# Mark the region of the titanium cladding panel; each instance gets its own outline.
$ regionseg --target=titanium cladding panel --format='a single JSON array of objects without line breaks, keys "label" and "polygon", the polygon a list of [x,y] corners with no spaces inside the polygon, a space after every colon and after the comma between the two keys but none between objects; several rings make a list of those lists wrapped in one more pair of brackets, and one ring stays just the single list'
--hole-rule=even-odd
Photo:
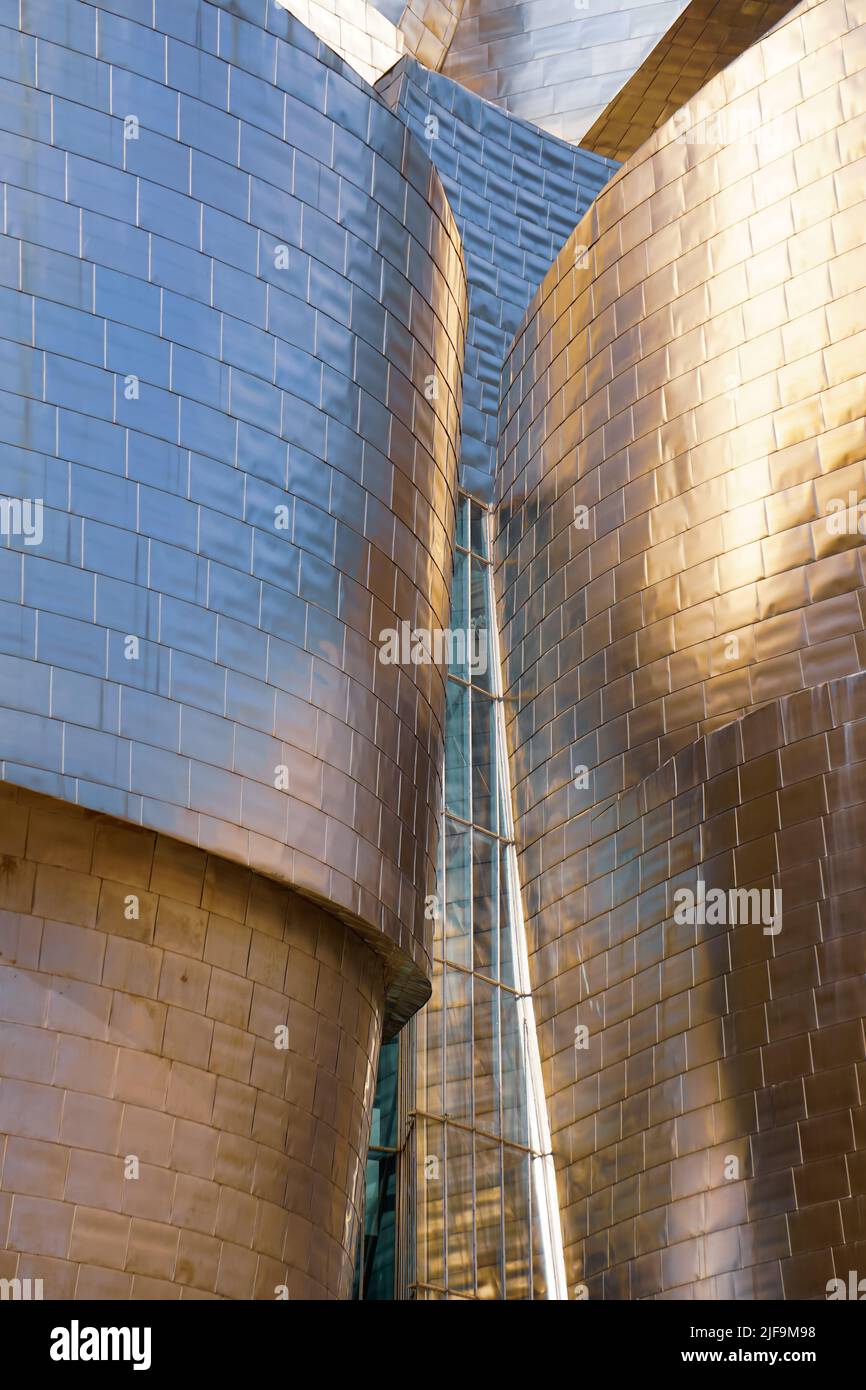
[{"label": "titanium cladding panel", "polygon": [[[502,6],[494,0],[464,0],[445,59],[437,64],[444,74],[505,109],[511,115],[531,121],[563,139],[577,143],[639,66],[686,6],[686,0],[660,0],[643,4],[630,0],[520,0]],[[406,29],[405,15],[400,26]]]},{"label": "titanium cladding panel", "polygon": [[0,558],[4,778],[168,834],[256,868],[330,905],[388,955],[391,1015],[403,1019],[424,999],[429,962],[422,896],[435,860],[444,696],[442,673],[432,665],[402,668],[378,662],[378,633],[403,621],[428,629],[447,625],[466,292],[459,240],[440,182],[422,148],[353,71],[271,0],[114,2],[109,6],[29,0],[0,6],[0,152],[6,215],[0,243],[2,494],[39,506],[40,540],[7,526]]},{"label": "titanium cladding panel", "polygon": [[403,32],[408,50],[430,69],[439,70],[442,66],[457,28],[463,7],[463,0],[409,0],[398,19],[399,28]]},{"label": "titanium cladding panel", "polygon": [[[293,891],[238,864],[162,835],[10,784],[0,784],[0,901],[0,1279],[41,1279],[45,1300],[347,1298],[350,1294],[384,1001],[384,963],[346,926]],[[273,1046],[278,1028],[287,1028],[288,1047]]]},{"label": "titanium cladding panel", "polygon": [[586,147],[622,161],[634,153],[649,135],[689,100],[715,75],[777,23],[793,6],[790,0],[692,0],[582,138]]},{"label": "titanium cladding panel", "polygon": [[497,422],[502,364],[532,296],[570,232],[617,166],[613,161],[575,147],[505,113],[440,74],[431,72],[412,58],[402,58],[376,87],[427,149],[441,177],[458,226],[466,260],[469,306],[461,417],[460,485],[488,504],[492,501],[496,463]]},{"label": "titanium cladding panel", "polygon": [[398,60],[405,47],[402,33],[377,7],[365,0],[279,0],[280,7],[292,14],[321,39],[369,83],[373,83]]},{"label": "titanium cladding panel", "polygon": [[[535,995],[572,1293],[611,1297],[824,1297],[826,1281],[866,1258],[863,859],[866,825],[863,749],[864,581],[866,262],[864,219],[866,16],[858,0],[817,0],[800,6],[651,137],[601,194],[541,285],[504,369],[496,556],[521,866]],[[781,927],[734,917],[727,890],[753,887],[781,893]],[[699,882],[726,899],[724,923],[674,918],[680,888],[700,896]]]}]

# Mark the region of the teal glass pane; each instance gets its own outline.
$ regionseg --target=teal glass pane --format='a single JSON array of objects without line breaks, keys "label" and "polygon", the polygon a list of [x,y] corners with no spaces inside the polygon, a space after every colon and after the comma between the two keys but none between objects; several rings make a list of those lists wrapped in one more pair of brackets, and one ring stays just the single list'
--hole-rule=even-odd
[{"label": "teal glass pane", "polygon": [[446,686],[445,767],[445,808],[468,822],[471,813],[470,742],[470,693],[467,687],[454,680],[447,680]]},{"label": "teal glass pane", "polygon": [[484,974],[495,978],[499,971],[499,874],[500,842],[475,829],[472,836],[473,968]]},{"label": "teal glass pane", "polygon": [[470,678],[469,662],[470,652],[470,608],[469,585],[470,562],[468,556],[457,550],[454,555],[450,626],[455,635],[450,650],[449,673],[466,680]]},{"label": "teal glass pane", "polygon": [[473,560],[471,564],[469,589],[470,621],[473,629],[472,648],[470,655],[470,680],[482,689],[492,691],[492,644],[490,636],[489,587],[486,567]]},{"label": "teal glass pane", "polygon": [[508,860],[509,850],[507,844],[499,842],[499,969],[498,974],[503,983],[512,987],[516,987],[514,952],[515,931],[516,925],[513,919],[514,906],[511,900],[509,883]]},{"label": "teal glass pane", "polygon": [[445,862],[444,885],[444,952],[446,959],[467,968],[471,968],[472,912],[472,887],[471,832],[446,816],[444,826],[444,856]]},{"label": "teal glass pane", "polygon": [[370,1146],[374,1148],[394,1148],[397,1144],[397,1113],[399,1058],[399,1038],[395,1037],[382,1045],[380,1057],[371,1126]]},{"label": "teal glass pane", "polygon": [[487,559],[488,555],[488,537],[487,514],[486,510],[473,501],[471,510],[470,529],[470,547],[473,553]]},{"label": "teal glass pane", "polygon": [[474,824],[497,833],[499,829],[499,803],[498,770],[496,754],[496,726],[494,700],[473,688],[471,698],[472,807]]},{"label": "teal glass pane", "polygon": [[456,527],[456,544],[466,549],[469,545],[469,520],[470,502],[468,496],[462,494],[458,500]]},{"label": "teal glass pane", "polygon": [[397,1154],[370,1153],[366,1165],[366,1190],[365,1225],[362,1246],[362,1256],[356,1276],[357,1297],[367,1300],[391,1300],[395,1297],[396,1236]]}]

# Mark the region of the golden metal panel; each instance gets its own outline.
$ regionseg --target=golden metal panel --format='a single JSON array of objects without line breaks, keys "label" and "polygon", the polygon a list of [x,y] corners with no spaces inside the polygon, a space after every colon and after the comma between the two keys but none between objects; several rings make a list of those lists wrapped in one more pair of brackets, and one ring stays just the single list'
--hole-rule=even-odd
[{"label": "golden metal panel", "polygon": [[[496,574],[505,627],[506,710],[513,711],[529,676],[542,590],[587,618],[567,639],[545,628],[545,662],[559,654],[555,723],[538,691],[531,724],[511,715],[509,729],[535,1007],[551,1118],[570,1288],[585,1284],[591,1297],[823,1298],[826,1279],[853,1266],[860,1227],[845,1220],[866,1145],[856,1074],[866,1060],[863,903],[866,784],[866,651],[863,513],[866,509],[862,295],[866,185],[862,177],[866,16],[835,0],[807,0],[645,141],[572,236],[630,299],[624,308],[604,297],[574,293],[568,243],[533,301],[504,368]],[[676,891],[706,885],[782,892],[781,931],[765,932],[760,923],[675,921]],[[579,847],[569,828],[578,804],[565,771],[588,767]],[[564,286],[572,295],[569,345],[546,313],[554,296],[561,321]],[[591,1032],[586,1050],[573,1044],[578,1013]],[[586,531],[572,524],[578,502],[589,508]],[[557,380],[557,415],[548,413],[550,379]],[[850,1027],[843,1056],[830,1039]]]},{"label": "golden metal panel", "polygon": [[[234,1298],[347,1298],[351,1292],[355,1241],[363,1204],[365,1159],[385,1003],[384,963],[350,928],[288,889],[252,871],[161,835],[6,784],[0,786],[0,841],[5,869],[0,882],[0,1034],[4,1043],[0,1114],[3,1187],[13,1209],[0,1234],[0,1273],[4,1279],[42,1279],[45,1299]],[[274,1046],[280,1027],[287,1028],[287,1047]]]},{"label": "golden metal panel", "polygon": [[[745,52],[791,8],[790,0],[773,0],[755,5],[745,0],[692,0],[629,80],[624,85],[580,141],[585,147],[624,161],[635,152],[644,141],[733,59],[743,54],[731,71],[730,94],[748,93],[759,83],[774,74],[760,68],[760,54]],[[787,65],[802,40],[798,38],[792,47],[790,38],[772,58],[773,70]]]}]

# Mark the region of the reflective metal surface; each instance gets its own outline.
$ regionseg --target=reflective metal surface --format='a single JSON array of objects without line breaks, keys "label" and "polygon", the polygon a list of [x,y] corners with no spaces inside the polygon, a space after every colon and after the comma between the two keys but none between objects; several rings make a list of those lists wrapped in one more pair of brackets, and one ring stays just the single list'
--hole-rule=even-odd
[{"label": "reflective metal surface", "polygon": [[[489,0],[291,0],[324,43],[274,0],[24,0],[0,7],[0,751],[0,1117],[0,1277],[45,1277],[49,1297],[347,1297],[380,1045],[427,997],[443,744],[447,771],[433,999],[418,1021],[418,1121],[373,1133],[369,1235],[363,1277],[381,1289],[412,1261],[396,1171],[415,1159],[419,1205],[413,1286],[423,1298],[551,1297],[565,1272],[573,1298],[816,1298],[866,1256],[863,856],[865,665],[864,189],[866,32],[861,0],[810,0],[719,73],[785,4],[596,8],[543,0],[492,11]],[[378,660],[383,629],[441,629],[450,623],[489,626],[489,573],[479,506],[463,507],[453,554],[459,451],[463,486],[497,507],[496,566],[507,692],[458,668]],[[533,1128],[533,1007],[558,1170],[565,1271],[545,1230],[547,1135]],[[502,753],[506,718],[534,999],[520,970],[511,809]],[[598,148],[632,156],[609,186],[612,162],[565,144],[591,127]],[[118,1170],[130,1153],[148,1170],[137,1187]],[[761,920],[730,920],[751,890]],[[272,1037],[287,1022],[285,1061]]]},{"label": "reflective metal surface", "polygon": [[367,81],[373,83],[396,62],[406,47],[404,35],[381,11],[381,7],[364,0],[277,0],[280,6],[298,19]]},{"label": "reflective metal surface", "polygon": [[398,22],[404,35],[407,49],[427,67],[434,70],[441,68],[452,43],[464,5],[464,0],[409,0]]},{"label": "reflective metal surface", "polygon": [[457,231],[438,178],[422,148],[355,73],[271,0],[93,5],[63,0],[60,16],[37,3],[2,10],[0,133],[6,216],[0,252],[3,306],[0,369],[3,494],[44,503],[44,534],[36,545],[13,533],[0,548],[0,644],[3,678],[2,776],[12,781],[160,830],[261,870],[330,905],[388,957],[390,1019],[400,1022],[426,997],[429,962],[422,898],[434,871],[445,684],[437,666],[386,667],[378,659],[379,631],[400,624],[438,628],[447,625],[466,286]]},{"label": "reflective metal surface", "polygon": [[[426,1299],[560,1297],[563,1283],[561,1241],[526,970],[523,926],[518,907],[504,741],[499,732],[498,659],[488,606],[487,517],[484,508],[464,498],[459,515],[451,624],[486,634],[491,663],[480,686],[462,666],[450,668],[446,717],[445,824],[438,898],[442,914],[435,919],[433,996],[414,1027],[417,1123],[413,1139],[415,1175],[410,1223],[415,1240],[415,1269],[407,1281],[413,1296]],[[577,218],[613,172],[614,166],[511,118],[406,57],[377,87],[429,149],[449,197],[464,244],[469,290],[469,316],[464,374],[460,474],[462,485],[484,500],[493,493],[500,374],[505,354],[532,292]]]},{"label": "reflective metal surface", "polygon": [[758,5],[752,0],[692,0],[664,36],[581,139],[585,147],[622,161],[634,153],[645,140],[712,77],[742,53],[793,7],[792,0],[766,0]]},{"label": "reflective metal surface", "polygon": [[441,67],[443,73],[505,109],[511,115],[521,117],[566,140],[578,142],[623,85],[640,66],[685,6],[685,0],[663,0],[659,3],[640,4],[630,0],[523,0],[503,6],[495,0],[465,0],[454,35]]},{"label": "reflective metal surface", "polygon": [[[648,140],[600,195],[540,288],[505,366],[496,563],[520,858],[539,1034],[559,1178],[569,1279],[573,1297],[825,1297],[826,1281],[862,1260],[864,984],[863,881],[864,549],[864,195],[866,30],[860,5],[821,0],[801,5]],[[781,891],[781,931],[751,922],[675,921],[676,892],[710,886]]]},{"label": "reflective metal surface", "polygon": [[255,872],[164,836],[15,787],[0,785],[0,1203],[0,1279],[42,1280],[44,1299],[296,1299],[348,1297],[363,1190],[363,1171],[384,1002],[383,963],[350,929],[298,895]]},{"label": "reflective metal surface", "polygon": [[569,233],[616,168],[615,163],[561,141],[523,121],[515,119],[406,56],[377,85],[377,89],[423,143],[441,177],[462,239],[469,291],[469,311],[463,387],[460,481],[462,486],[484,501],[492,501],[500,378],[504,358],[531,297]]}]

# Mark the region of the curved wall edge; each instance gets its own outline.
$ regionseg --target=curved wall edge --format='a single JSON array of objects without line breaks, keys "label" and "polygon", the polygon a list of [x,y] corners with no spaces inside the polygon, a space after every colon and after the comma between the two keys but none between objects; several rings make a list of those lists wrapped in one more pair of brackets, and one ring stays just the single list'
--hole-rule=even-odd
[{"label": "curved wall edge", "polygon": [[156,4],[152,24],[91,5],[71,5],[65,25],[26,13],[23,30],[3,29],[6,81],[0,118],[9,213],[0,249],[6,332],[2,358],[4,493],[39,508],[40,540],[13,533],[0,551],[5,715],[1,774],[8,780],[160,831],[262,871],[327,905],[383,953],[389,976],[389,1015],[396,1026],[424,1001],[430,967],[422,904],[435,862],[444,690],[437,666],[390,666],[379,660],[380,632],[401,626],[447,627],[466,291],[460,242],[440,181],[418,142],[353,71],[271,0]]},{"label": "curved wall edge", "polygon": [[[860,743],[866,640],[866,577],[861,518],[866,489],[863,201],[863,15],[856,3],[805,2],[709,83],[626,162],[578,226],[532,301],[505,365],[500,413],[496,568],[520,865],[545,1082],[559,1172],[568,1278],[600,1297],[824,1297],[826,1281],[863,1256],[864,932],[853,908],[863,897],[858,865],[866,832]],[[725,929],[676,922],[677,893],[700,882],[725,898]],[[751,888],[782,894],[784,928],[733,922],[729,893]]]}]

